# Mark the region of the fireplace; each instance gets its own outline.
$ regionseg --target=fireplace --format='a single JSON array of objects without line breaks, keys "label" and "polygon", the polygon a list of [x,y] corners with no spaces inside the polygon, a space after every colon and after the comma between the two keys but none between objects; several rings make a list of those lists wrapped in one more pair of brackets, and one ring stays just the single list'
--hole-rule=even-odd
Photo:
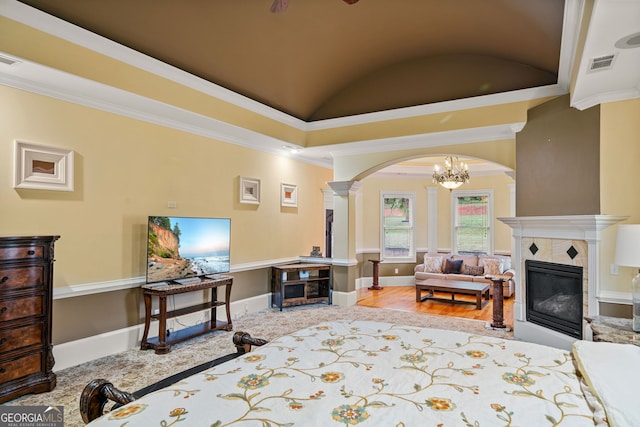
[{"label": "fireplace", "polygon": [[[582,316],[593,316],[599,313],[598,305],[600,266],[601,236],[603,230],[612,225],[625,220],[627,217],[604,215],[568,215],[564,216],[543,216],[498,218],[511,227],[513,232],[512,265],[515,269],[516,288],[514,306],[514,336],[518,339],[552,346],[569,350],[577,338],[547,325],[540,325],[535,321],[531,321],[528,312],[531,307],[528,299],[526,287],[526,263],[530,260],[578,267],[582,269],[581,294]],[[583,339],[591,340],[591,330],[582,317],[580,332]],[[574,319],[577,315],[573,314],[570,318]],[[552,299],[548,304],[554,303]]]},{"label": "fireplace", "polygon": [[525,260],[526,316],[527,321],[565,334],[576,339],[582,339],[583,297],[583,268],[579,266],[561,264],[532,260]]}]

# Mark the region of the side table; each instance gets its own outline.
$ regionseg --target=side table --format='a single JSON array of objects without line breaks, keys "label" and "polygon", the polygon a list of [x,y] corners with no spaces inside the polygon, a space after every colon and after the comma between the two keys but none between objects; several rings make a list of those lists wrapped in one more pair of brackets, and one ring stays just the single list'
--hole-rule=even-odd
[{"label": "side table", "polygon": [[373,265],[373,275],[372,286],[367,289],[371,290],[382,290],[383,288],[379,286],[379,264],[382,260],[369,260]]},{"label": "side table", "polygon": [[593,341],[610,342],[615,343],[640,345],[640,333],[632,331],[632,319],[619,318],[604,316],[584,317],[589,324],[593,332]]},{"label": "side table", "polygon": [[[224,276],[216,279],[203,279],[194,283],[181,284],[143,285],[142,287],[145,306],[145,326],[140,348],[144,350],[154,348],[156,354],[164,354],[170,351],[171,345],[216,330],[232,331],[232,324],[229,304],[233,278],[229,276]],[[167,311],[167,296],[204,290],[211,289],[211,297],[210,301],[200,304],[169,311]],[[169,334],[166,327],[167,319],[207,309],[211,308],[209,321],[180,330]],[[158,337],[148,338],[151,318],[159,320],[159,326]],[[225,305],[227,323],[216,320],[217,315],[216,308]],[[157,297],[159,301],[159,314],[152,314],[152,297]],[[217,301],[217,288],[225,286],[225,301]]]}]

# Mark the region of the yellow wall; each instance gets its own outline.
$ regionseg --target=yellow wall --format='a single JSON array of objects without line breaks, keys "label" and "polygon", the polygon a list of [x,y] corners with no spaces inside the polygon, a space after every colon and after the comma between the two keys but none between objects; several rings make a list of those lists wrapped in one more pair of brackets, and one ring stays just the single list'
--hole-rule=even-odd
[{"label": "yellow wall", "polygon": [[[58,234],[62,236],[56,246],[55,287],[106,281],[143,276],[145,272],[146,215],[168,215],[222,217],[232,217],[231,264],[243,264],[307,254],[314,245],[324,249],[324,214],[322,189],[331,178],[330,170],[234,145],[6,87],[0,86],[0,155],[3,163],[0,185],[1,210],[0,235]],[[75,153],[75,192],[63,192],[36,190],[17,190],[13,188],[13,143],[14,139],[72,149]],[[238,203],[238,179],[241,175],[261,179],[262,203],[258,206]],[[280,182],[298,184],[299,208],[280,207]],[[176,201],[177,209],[167,209],[167,201]]]},{"label": "yellow wall", "polygon": [[[640,161],[640,99],[601,104],[600,186],[601,190],[600,194],[602,214],[629,216],[625,223],[634,224],[640,223],[640,193],[636,190],[640,179],[640,169],[638,165]],[[604,290],[630,293],[631,280],[637,273],[637,269],[626,267],[619,267],[619,275],[611,275],[609,266],[615,263],[614,257],[617,228],[614,226],[604,230],[603,235],[601,266],[601,286]]]}]

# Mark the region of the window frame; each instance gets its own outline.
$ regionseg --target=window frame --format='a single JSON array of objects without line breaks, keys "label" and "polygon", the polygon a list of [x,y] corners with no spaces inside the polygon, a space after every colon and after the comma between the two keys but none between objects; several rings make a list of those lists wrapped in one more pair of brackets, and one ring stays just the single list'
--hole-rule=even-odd
[{"label": "window frame", "polygon": [[[416,251],[415,244],[416,238],[415,215],[416,193],[412,192],[384,191],[381,191],[380,196],[380,259],[391,261],[397,263],[416,263]],[[405,198],[409,199],[409,211],[408,213],[410,225],[403,227],[389,227],[385,226],[385,200],[390,198]],[[385,256],[385,250],[386,246],[385,242],[386,230],[389,228],[393,228],[410,229],[410,243],[409,254],[406,256]]]},{"label": "window frame", "polygon": [[[485,190],[455,190],[451,191],[451,249],[453,254],[459,254],[459,243],[457,238],[458,222],[457,223],[458,216],[457,211],[459,197],[471,197],[484,196],[488,197],[487,208],[487,214],[488,218],[487,225],[487,255],[492,255],[494,248],[494,192],[490,189]],[[485,252],[473,252],[482,254]]]}]

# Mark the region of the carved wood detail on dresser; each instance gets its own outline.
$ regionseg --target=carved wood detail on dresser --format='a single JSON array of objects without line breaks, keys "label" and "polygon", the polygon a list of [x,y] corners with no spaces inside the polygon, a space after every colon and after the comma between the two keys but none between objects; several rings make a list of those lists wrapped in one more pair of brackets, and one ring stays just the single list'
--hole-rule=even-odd
[{"label": "carved wood detail on dresser", "polygon": [[52,371],[55,362],[52,352],[52,288],[54,253],[54,243],[60,236],[37,236],[33,237],[0,237],[0,404],[26,394],[48,392],[56,387],[56,375]]}]

